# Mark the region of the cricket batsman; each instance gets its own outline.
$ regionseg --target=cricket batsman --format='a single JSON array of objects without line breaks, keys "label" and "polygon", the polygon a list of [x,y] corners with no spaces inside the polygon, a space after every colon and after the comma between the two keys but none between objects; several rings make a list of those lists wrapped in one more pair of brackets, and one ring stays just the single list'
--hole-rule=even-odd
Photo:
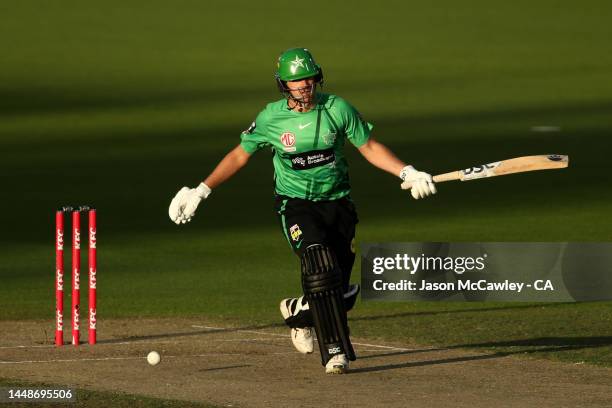
[{"label": "cricket batsman", "polygon": [[176,194],[169,207],[169,218],[177,224],[191,221],[200,202],[208,198],[215,188],[230,178],[247,164],[251,155],[262,149],[270,149],[273,154],[275,209],[283,232],[293,251],[300,258],[303,296],[281,300],[280,308],[285,321],[290,328],[292,341],[297,350],[303,353],[312,353],[314,348],[313,327],[318,340],[321,358],[326,373],[339,374],[347,372],[350,360],[356,359],[349,335],[346,311],[353,306],[359,289],[358,285],[348,285],[355,257],[354,246],[355,231],[358,220],[355,206],[351,200],[347,161],[343,152],[348,141],[374,166],[413,184],[410,192],[415,200],[437,193],[430,174],[418,170],[400,160],[386,147],[371,136],[372,125],[364,120],[356,109],[339,96],[317,91],[323,85],[323,71],[306,48],[293,48],[282,53],[278,59],[275,80],[283,98],[267,105],[257,116],[255,120],[241,135],[241,142],[221,160],[211,174],[195,188],[184,187]]}]

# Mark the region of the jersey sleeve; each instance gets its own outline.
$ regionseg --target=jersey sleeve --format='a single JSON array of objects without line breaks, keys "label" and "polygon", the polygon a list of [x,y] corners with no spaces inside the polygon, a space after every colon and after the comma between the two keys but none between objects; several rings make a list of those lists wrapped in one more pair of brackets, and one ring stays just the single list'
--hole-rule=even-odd
[{"label": "jersey sleeve", "polygon": [[343,99],[341,105],[343,111],[342,115],[344,119],[345,129],[344,129],[347,137],[352,144],[356,147],[360,147],[368,141],[373,125],[363,119],[360,113],[351,105]]},{"label": "jersey sleeve", "polygon": [[241,142],[240,144],[247,153],[251,154],[265,147],[271,146],[267,136],[267,124],[265,112],[261,111],[254,122],[250,125],[248,129],[244,130],[241,135]]}]

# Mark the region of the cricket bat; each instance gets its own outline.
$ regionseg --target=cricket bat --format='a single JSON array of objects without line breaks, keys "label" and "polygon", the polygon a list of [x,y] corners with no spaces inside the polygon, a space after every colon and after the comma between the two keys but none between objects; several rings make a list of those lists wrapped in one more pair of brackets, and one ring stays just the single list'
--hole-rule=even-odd
[{"label": "cricket bat", "polygon": [[[563,155],[552,154],[550,155],[539,155],[519,157],[491,163],[437,175],[432,178],[435,183],[456,180],[467,181],[477,179],[533,171],[541,170],[567,168],[569,163],[569,156]],[[403,182],[401,186],[404,190],[412,188],[411,182]]]}]

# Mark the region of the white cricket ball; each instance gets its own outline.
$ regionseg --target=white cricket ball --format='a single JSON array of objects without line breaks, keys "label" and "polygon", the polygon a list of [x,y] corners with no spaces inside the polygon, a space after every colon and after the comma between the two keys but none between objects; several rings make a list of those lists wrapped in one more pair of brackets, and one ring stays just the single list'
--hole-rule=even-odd
[{"label": "white cricket ball", "polygon": [[161,358],[158,352],[154,351],[151,351],[147,356],[147,360],[150,365],[154,366],[158,364],[160,362]]}]

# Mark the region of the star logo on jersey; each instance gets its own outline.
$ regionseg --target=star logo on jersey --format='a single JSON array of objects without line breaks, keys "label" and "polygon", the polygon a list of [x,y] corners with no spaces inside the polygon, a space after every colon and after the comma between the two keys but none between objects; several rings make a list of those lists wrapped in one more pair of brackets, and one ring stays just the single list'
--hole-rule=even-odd
[{"label": "star logo on jersey", "polygon": [[285,132],[280,135],[280,140],[284,147],[284,150],[288,152],[292,152],[296,150],[295,144],[296,140],[294,134],[290,132]]},{"label": "star logo on jersey", "polygon": [[242,132],[244,134],[252,134],[254,131],[256,127],[256,122],[252,122],[252,124],[247,129]]},{"label": "star logo on jersey", "polygon": [[301,58],[301,60],[297,54],[295,60],[291,61],[291,65],[290,69],[293,75],[296,72],[298,67],[304,68],[304,63],[303,65],[304,59],[305,58]]},{"label": "star logo on jersey", "polygon": [[327,145],[332,145],[335,143],[336,137],[337,136],[335,132],[329,132],[328,130],[328,133],[324,135],[323,136],[323,142]]}]

